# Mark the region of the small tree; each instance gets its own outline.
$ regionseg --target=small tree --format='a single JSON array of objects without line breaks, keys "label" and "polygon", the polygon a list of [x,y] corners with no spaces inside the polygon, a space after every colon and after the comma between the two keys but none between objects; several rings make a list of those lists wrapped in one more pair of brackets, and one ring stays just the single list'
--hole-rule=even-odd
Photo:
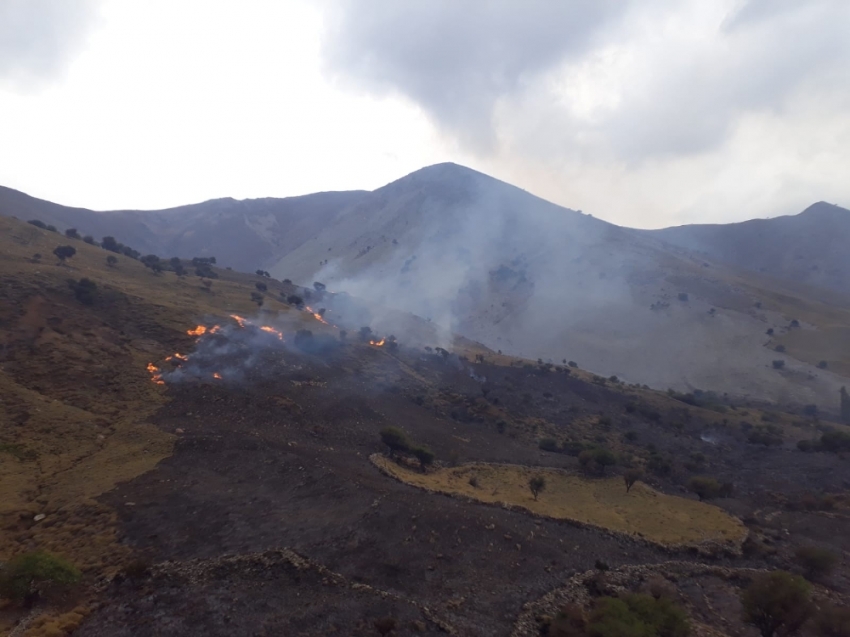
[{"label": "small tree", "polygon": [[262,306],[264,302],[264,298],[263,295],[257,292],[251,292],[251,295],[250,295],[252,302],[256,303],[258,306]]},{"label": "small tree", "polygon": [[79,233],[76,228],[69,228],[64,233],[67,238],[79,240],[81,237]]},{"label": "small tree", "polygon": [[420,463],[420,466],[423,472],[425,471],[427,466],[430,466],[434,461],[435,455],[428,447],[420,446],[412,449],[413,455],[417,458]]},{"label": "small tree", "polygon": [[117,253],[121,253],[121,250],[124,246],[118,242],[114,237],[110,236],[106,236],[102,238],[101,247],[109,251]]},{"label": "small tree", "polygon": [[531,492],[535,501],[537,501],[540,493],[545,490],[546,484],[545,478],[541,475],[537,475],[532,477],[529,481],[528,485]]},{"label": "small tree", "polygon": [[797,561],[803,569],[806,578],[812,581],[818,580],[829,574],[835,566],[838,560],[836,554],[831,551],[813,546],[805,546],[797,549],[796,554]]},{"label": "small tree", "polygon": [[390,450],[391,454],[398,452],[406,452],[410,451],[411,445],[404,431],[396,427],[388,427],[380,431],[381,440]]},{"label": "small tree", "polygon": [[117,257],[113,255],[108,255],[106,258],[106,262],[109,267],[115,267],[118,261]]},{"label": "small tree", "polygon": [[716,479],[707,477],[693,477],[688,481],[687,486],[688,490],[696,494],[700,501],[713,499],[719,496],[722,488],[720,484]]},{"label": "small tree", "polygon": [[95,245],[95,241],[94,237],[90,235],[87,235],[83,237],[83,241],[88,244],[91,245]]},{"label": "small tree", "polygon": [[58,246],[54,249],[53,254],[60,260],[63,264],[67,258],[73,257],[76,253],[76,249],[72,246],[68,245]]},{"label": "small tree", "polygon": [[303,306],[304,301],[300,296],[296,295],[289,295],[286,300],[289,305],[293,305],[297,307]]},{"label": "small tree", "polygon": [[617,462],[617,458],[615,454],[606,448],[598,448],[593,450],[594,459],[596,463],[600,468],[600,472],[604,474],[606,466],[614,466]]},{"label": "small tree", "polygon": [[627,494],[634,484],[643,477],[643,473],[638,469],[630,469],[625,472],[624,476],[624,481],[626,488]]},{"label": "small tree", "polygon": [[803,578],[784,571],[773,571],[756,577],[748,588],[743,592],[741,599],[744,621],[753,625],[758,629],[763,637],[773,637],[778,631],[785,635],[793,634],[803,625],[813,612],[813,606],[810,600],[810,586]]},{"label": "small tree", "polygon": [[7,563],[0,573],[0,596],[30,606],[34,604],[40,597],[53,590],[75,584],[81,577],[80,571],[70,563],[63,559],[45,552],[34,552],[20,555]]}]

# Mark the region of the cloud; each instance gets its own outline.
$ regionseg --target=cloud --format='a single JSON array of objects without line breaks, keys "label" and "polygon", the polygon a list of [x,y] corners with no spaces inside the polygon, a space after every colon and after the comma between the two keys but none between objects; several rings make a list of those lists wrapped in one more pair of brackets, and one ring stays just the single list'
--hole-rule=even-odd
[{"label": "cloud", "polygon": [[325,57],[330,69],[338,75],[378,92],[396,91],[414,100],[440,124],[469,144],[485,148],[496,140],[491,119],[500,99],[523,91],[527,84],[568,57],[580,55],[593,47],[595,35],[606,24],[619,18],[629,3],[618,0],[574,0],[570,2],[491,0],[487,2],[464,3],[451,0],[421,0],[382,3],[379,10],[371,3],[354,0],[328,2],[326,13]]},{"label": "cloud", "polygon": [[72,56],[78,51],[95,19],[98,0],[0,0],[0,81],[26,87],[49,80],[64,70]]},{"label": "cloud", "polygon": [[793,119],[801,97],[818,99],[842,110],[850,97],[850,41],[845,37],[850,21],[850,4],[843,0],[815,0],[803,3],[786,0],[726,0],[717,2],[656,0],[641,2],[423,2],[390,3],[377,13],[365,1],[338,1],[328,13],[324,57],[335,72],[368,91],[401,93],[420,105],[440,126],[472,151],[487,154],[498,151],[546,160],[624,162],[627,166],[714,151],[732,138],[741,122],[754,113]]}]

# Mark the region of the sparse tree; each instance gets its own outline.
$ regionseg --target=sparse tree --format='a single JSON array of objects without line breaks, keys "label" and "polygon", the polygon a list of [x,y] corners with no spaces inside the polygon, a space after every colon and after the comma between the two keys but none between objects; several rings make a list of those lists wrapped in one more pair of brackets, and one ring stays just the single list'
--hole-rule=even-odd
[{"label": "sparse tree", "polygon": [[796,633],[813,613],[813,607],[810,597],[810,586],[803,578],[784,571],[775,571],[757,576],[741,596],[744,621],[753,625],[758,629],[763,637],[772,637],[778,632],[784,636]]},{"label": "sparse tree", "polygon": [[54,249],[53,254],[59,259],[61,263],[64,263],[67,258],[73,257],[76,253],[76,249],[72,246],[68,245],[58,246]]},{"label": "sparse tree", "polygon": [[146,267],[152,270],[155,274],[159,274],[163,269],[161,261],[158,255],[150,254],[146,255],[140,259],[141,263]]},{"label": "sparse tree", "polygon": [[64,233],[67,238],[79,240],[81,237],[79,233],[76,228],[69,228]]},{"label": "sparse tree", "polygon": [[535,501],[537,501],[540,493],[545,490],[546,484],[545,478],[541,475],[537,475],[532,477],[529,481],[528,485],[531,492]]},{"label": "sparse tree", "polygon": [[624,481],[626,488],[627,494],[634,484],[643,477],[642,471],[638,469],[630,469],[625,472],[624,476]]},{"label": "sparse tree", "polygon": [[108,255],[106,258],[106,262],[109,267],[115,267],[118,261],[117,257],[113,255]]},{"label": "sparse tree", "polygon": [[710,500],[719,497],[722,488],[720,484],[716,479],[708,477],[692,477],[687,484],[687,489],[697,495],[700,501]]}]

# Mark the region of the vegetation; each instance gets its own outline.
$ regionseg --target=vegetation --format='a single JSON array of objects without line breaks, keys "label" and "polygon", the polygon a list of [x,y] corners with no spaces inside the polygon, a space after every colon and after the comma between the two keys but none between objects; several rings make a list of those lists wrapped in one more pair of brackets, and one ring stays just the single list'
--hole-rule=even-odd
[{"label": "vegetation", "polygon": [[830,574],[838,561],[838,556],[829,550],[813,546],[804,546],[797,549],[796,554],[796,558],[798,563],[802,568],[807,579],[814,581],[818,580]]},{"label": "vegetation", "polygon": [[81,237],[79,233],[76,228],[69,228],[64,233],[66,237],[72,239],[79,240]]},{"label": "vegetation", "polygon": [[545,478],[541,475],[537,475],[530,478],[529,483],[529,488],[533,496],[535,501],[537,501],[539,495],[544,489],[545,491],[546,483]]},{"label": "vegetation", "polygon": [[588,620],[586,634],[592,637],[686,637],[690,632],[690,625],[685,612],[666,597],[655,598],[651,596],[637,593],[631,593],[618,597],[603,597],[598,600]]},{"label": "vegetation", "polygon": [[0,596],[30,606],[36,602],[39,598],[77,583],[81,576],[80,570],[67,561],[49,553],[39,551],[20,555],[8,562],[0,571]]},{"label": "vegetation", "polygon": [[97,287],[96,283],[87,278],[83,278],[78,281],[71,279],[68,280],[68,285],[72,290],[77,301],[85,305],[93,305],[96,299]]},{"label": "vegetation", "polygon": [[617,458],[610,450],[601,447],[597,447],[592,449],[588,449],[581,452],[578,457],[580,465],[586,474],[593,474],[604,475],[606,466],[614,466],[617,462]]},{"label": "vegetation", "polygon": [[787,636],[798,631],[813,613],[813,607],[810,597],[810,585],[802,578],[783,571],[775,571],[757,576],[741,597],[744,621],[753,625],[758,629],[763,637],[773,637],[777,632]]},{"label": "vegetation", "polygon": [[106,262],[109,267],[115,267],[118,261],[117,257],[113,255],[108,255],[106,258]]},{"label": "vegetation", "polygon": [[428,447],[422,446],[418,446],[411,449],[412,454],[417,458],[423,471],[435,461],[435,455]]},{"label": "vegetation", "polygon": [[814,632],[820,637],[850,637],[850,608],[835,606],[837,605],[828,604],[822,607],[820,611],[814,619],[813,624]]},{"label": "vegetation", "polygon": [[636,482],[643,478],[643,473],[638,469],[630,469],[625,472],[623,477],[626,488],[626,492],[628,493]]},{"label": "vegetation", "polygon": [[722,485],[716,479],[707,477],[693,477],[688,481],[687,486],[688,490],[697,495],[700,501],[710,500],[719,497],[722,491]]},{"label": "vegetation", "polygon": [[76,253],[76,249],[72,246],[68,245],[60,245],[53,250],[53,254],[60,260],[60,262],[64,263],[66,259],[73,257]]},{"label": "vegetation", "polygon": [[847,391],[846,387],[842,387],[840,391],[840,416],[842,421],[850,425],[850,396]]}]

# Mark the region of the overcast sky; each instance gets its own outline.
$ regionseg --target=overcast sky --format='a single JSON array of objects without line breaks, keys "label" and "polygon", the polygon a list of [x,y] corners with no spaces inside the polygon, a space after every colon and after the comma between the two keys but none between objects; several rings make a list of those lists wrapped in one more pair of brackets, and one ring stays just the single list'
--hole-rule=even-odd
[{"label": "overcast sky", "polygon": [[0,183],[59,203],[102,209],[163,207],[227,196],[239,198],[294,195],[323,190],[375,188],[425,165],[451,160],[480,170],[556,202],[626,226],[653,227],[695,222],[722,222],[793,213],[820,199],[850,206],[850,0],[329,0],[0,0]]}]

